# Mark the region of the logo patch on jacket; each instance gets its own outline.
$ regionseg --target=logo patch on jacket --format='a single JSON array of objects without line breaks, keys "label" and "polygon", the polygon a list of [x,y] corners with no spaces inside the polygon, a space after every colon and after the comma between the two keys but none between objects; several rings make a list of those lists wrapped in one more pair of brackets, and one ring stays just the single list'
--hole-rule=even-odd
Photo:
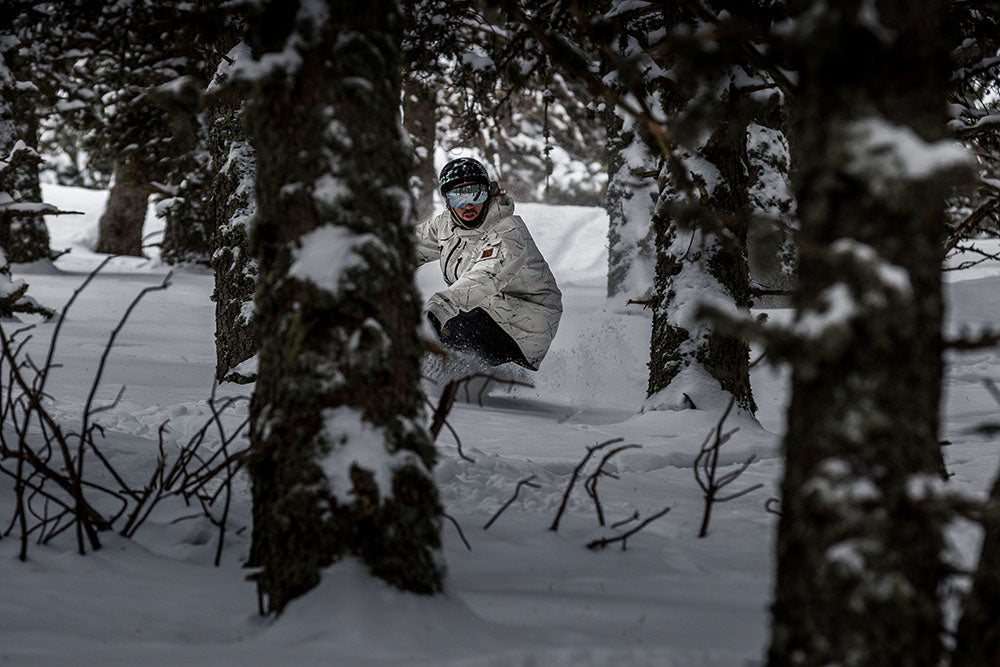
[{"label": "logo patch on jacket", "polygon": [[491,247],[484,250],[481,255],[479,259],[481,260],[490,259],[494,257],[497,253],[496,254],[497,247]]}]

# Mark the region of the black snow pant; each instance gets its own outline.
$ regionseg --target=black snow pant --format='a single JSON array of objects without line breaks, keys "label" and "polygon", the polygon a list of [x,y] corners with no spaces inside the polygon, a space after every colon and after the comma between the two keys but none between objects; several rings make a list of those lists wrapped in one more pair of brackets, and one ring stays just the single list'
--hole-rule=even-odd
[{"label": "black snow pant", "polygon": [[442,325],[433,315],[429,314],[429,318],[445,347],[453,350],[472,354],[477,356],[492,366],[498,366],[505,363],[514,362],[526,368],[532,369],[524,355],[512,337],[506,332],[480,307],[468,312],[461,312]]}]

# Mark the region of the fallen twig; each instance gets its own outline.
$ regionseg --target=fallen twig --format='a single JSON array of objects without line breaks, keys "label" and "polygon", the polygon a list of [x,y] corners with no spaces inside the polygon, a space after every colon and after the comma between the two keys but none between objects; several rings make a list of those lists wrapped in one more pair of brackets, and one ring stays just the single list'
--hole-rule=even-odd
[{"label": "fallen twig", "polygon": [[607,538],[602,538],[593,541],[587,544],[587,548],[592,550],[601,549],[615,542],[622,541],[622,551],[627,550],[627,539],[631,536],[635,534],[654,521],[668,513],[672,508],[667,507],[656,514],[648,518],[634,528],[618,536]]},{"label": "fallen twig", "polygon": [[597,483],[601,476],[606,476],[614,479],[618,479],[617,475],[604,471],[604,467],[611,458],[622,451],[635,448],[641,448],[641,445],[635,444],[629,444],[614,449],[606,453],[594,471],[587,479],[584,484],[584,488],[595,504],[595,509],[597,513],[599,523],[602,527],[606,525],[603,511],[597,491]]},{"label": "fallen twig", "polygon": [[517,499],[520,489],[524,486],[532,488],[541,488],[533,482],[535,475],[532,475],[519,481],[512,496],[494,515],[483,527],[484,530],[488,530],[489,528],[510,505]]},{"label": "fallen twig", "polygon": [[[724,433],[722,429],[736,402],[738,392],[734,392],[716,426],[706,435],[693,466],[696,480],[704,495],[704,510],[698,537],[703,539],[707,534],[713,506],[717,502],[724,502],[735,499],[763,487],[763,484],[757,484],[725,496],[719,495],[721,490],[739,478],[756,459],[756,455],[750,455],[737,469],[723,475],[718,475],[719,460],[721,447],[740,429],[736,428]],[[762,355],[748,365],[752,368],[762,361],[765,355]]]},{"label": "fallen twig", "polygon": [[469,552],[473,549],[470,544],[466,538],[462,529],[460,525],[456,519],[449,514],[445,513],[442,513],[442,516],[450,521],[455,527],[462,541],[466,547]]},{"label": "fallen twig", "polygon": [[631,516],[625,519],[619,521],[612,524],[611,527],[616,529],[628,524],[639,519],[640,518],[640,514],[638,510],[635,510]]}]

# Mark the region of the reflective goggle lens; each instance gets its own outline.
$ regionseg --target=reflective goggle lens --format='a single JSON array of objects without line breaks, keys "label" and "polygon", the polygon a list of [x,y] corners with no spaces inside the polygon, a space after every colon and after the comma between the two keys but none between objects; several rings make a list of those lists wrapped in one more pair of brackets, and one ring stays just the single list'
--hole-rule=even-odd
[{"label": "reflective goggle lens", "polygon": [[458,209],[462,209],[469,205],[479,205],[484,203],[488,196],[487,190],[484,186],[476,184],[470,184],[457,187],[449,191],[445,195],[446,201],[451,208]]}]

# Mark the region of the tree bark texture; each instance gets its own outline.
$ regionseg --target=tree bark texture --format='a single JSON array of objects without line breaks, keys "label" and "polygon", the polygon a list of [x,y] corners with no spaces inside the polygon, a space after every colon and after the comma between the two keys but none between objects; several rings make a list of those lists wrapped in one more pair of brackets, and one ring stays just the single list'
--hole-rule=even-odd
[{"label": "tree bark texture", "polygon": [[[440,503],[430,472],[436,453],[423,425],[423,398],[419,384],[420,346],[417,331],[421,305],[412,280],[415,266],[406,162],[398,158],[405,151],[398,108],[402,86],[399,63],[402,21],[396,1],[336,0],[298,4],[275,0],[264,4],[251,32],[255,57],[296,44],[296,61],[263,81],[247,112],[258,161],[257,179],[258,212],[253,234],[260,271],[257,301],[261,341],[259,375],[251,409],[252,476],[255,524],[249,564],[260,569],[255,579],[272,613],[318,584],[322,569],[349,555],[361,559],[373,575],[407,591],[429,594],[442,590],[443,570],[439,555]],[[334,285],[303,268],[304,254],[325,238],[340,239],[329,250],[343,263],[322,271]]]},{"label": "tree bark texture", "polygon": [[[250,230],[257,208],[255,187],[256,175],[256,154],[248,139],[245,124],[245,103],[241,100],[230,100],[211,108],[207,113],[208,139],[213,175],[210,183],[211,255],[215,278],[214,300],[216,304],[216,377],[219,381],[250,382],[257,378],[253,370],[237,371],[236,367],[258,354],[259,332],[255,322],[254,292],[258,273],[258,265],[250,245]],[[227,53],[228,60],[219,58],[218,69],[212,87],[224,85],[230,66],[250,57],[249,48],[234,36],[217,44],[217,53]]]},{"label": "tree bark texture", "polygon": [[792,355],[792,394],[784,443],[785,467],[777,545],[777,568],[769,667],[852,665],[895,667],[938,666],[941,656],[942,512],[929,491],[940,472],[939,425],[942,302],[940,280],[945,182],[959,167],[943,163],[921,172],[896,145],[911,140],[926,150],[944,133],[948,62],[941,34],[943,3],[937,0],[847,0],[838,3],[804,2],[789,37],[799,78],[794,187],[801,221],[799,283],[794,295],[799,348]]},{"label": "tree bark texture", "polygon": [[142,232],[146,214],[149,191],[139,180],[127,159],[116,163],[113,182],[105,210],[99,221],[98,228],[98,237],[95,250],[100,253],[139,256],[143,256],[142,247]]}]

